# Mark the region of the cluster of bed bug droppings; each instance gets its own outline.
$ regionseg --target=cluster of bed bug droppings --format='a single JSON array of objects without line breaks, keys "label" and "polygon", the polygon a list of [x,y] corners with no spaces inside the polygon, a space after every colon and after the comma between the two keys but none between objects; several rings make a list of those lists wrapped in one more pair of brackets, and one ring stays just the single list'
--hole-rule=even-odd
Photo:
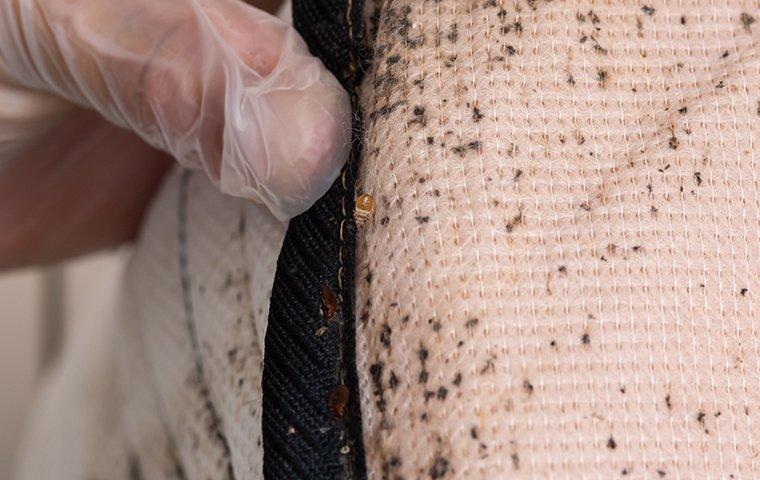
[{"label": "cluster of bed bug droppings", "polygon": [[345,385],[341,384],[334,387],[330,392],[328,398],[328,407],[334,418],[339,419],[344,418],[347,404],[349,399],[349,388]]},{"label": "cluster of bed bug droppings", "polygon": [[[460,441],[461,427],[438,412],[462,408],[463,420],[470,405],[483,399],[481,386],[497,385],[504,373],[496,366],[524,355],[522,351],[485,352],[477,348],[499,319],[469,314],[452,322],[438,312],[442,299],[466,297],[472,307],[492,307],[488,280],[482,283],[480,297],[471,286],[481,279],[460,275],[466,294],[435,268],[454,274],[462,259],[447,262],[447,249],[463,246],[444,235],[436,252],[430,248],[429,238],[464,213],[480,214],[470,203],[471,193],[483,194],[483,204],[500,215],[487,219],[499,237],[531,244],[537,230],[543,234],[553,227],[540,225],[544,206],[524,208],[523,196],[545,166],[520,135],[526,132],[529,143],[544,118],[515,128],[524,120],[510,111],[515,105],[545,111],[542,88],[576,91],[590,102],[592,114],[613,104],[614,95],[623,95],[621,105],[660,104],[660,100],[640,99],[651,93],[650,74],[668,92],[673,87],[661,69],[644,70],[645,82],[628,76],[639,68],[637,56],[652,58],[651,41],[666,42],[662,22],[687,26],[687,17],[648,0],[627,6],[621,16],[605,7],[594,13],[589,2],[575,14],[577,34],[551,23],[573,21],[570,12],[543,11],[539,0],[509,3],[494,0],[477,0],[462,11],[453,0],[432,2],[376,2],[373,17],[381,29],[373,50],[377,56],[367,83],[366,116],[365,185],[371,185],[383,210],[373,225],[390,226],[404,238],[390,237],[390,254],[386,254],[390,231],[372,231],[359,240],[358,258],[369,260],[366,266],[357,261],[357,278],[372,270],[376,280],[357,283],[360,329],[369,350],[363,368],[369,394],[365,404],[372,415],[369,425],[373,445],[367,452],[368,468],[383,478],[454,478],[472,471],[476,455],[500,454],[498,469],[509,465],[535,476],[534,449],[518,451],[516,441],[498,437],[487,449],[481,437],[489,438],[500,429],[469,430],[476,447],[462,453],[433,445],[433,434],[449,435],[451,443]],[[679,182],[682,189],[713,187],[714,171],[706,167],[687,170],[685,159],[695,147],[687,122],[693,116],[692,97],[675,95],[662,105],[671,124],[669,129],[655,117],[657,128],[642,135],[644,145],[654,144],[668,164],[646,164],[644,146],[625,156],[596,147],[597,140],[607,132],[607,110],[601,118],[606,126],[595,132],[598,119],[581,118],[544,135],[547,161],[577,149],[580,162],[597,162],[602,184],[593,192],[568,180],[568,189],[580,188],[565,198],[574,222],[596,226],[621,204],[628,213],[630,196],[646,199],[640,208],[644,223],[658,219],[663,182]],[[646,257],[658,248],[629,228],[619,237],[617,232],[589,236],[612,239],[590,253],[594,270],[564,259],[548,264],[547,284],[556,277],[569,286],[562,290],[546,288],[547,295],[572,295],[575,282],[597,274],[597,261],[620,264]],[[507,380],[517,395],[504,401],[504,411],[512,415],[544,407],[542,395],[555,390],[539,375]],[[586,327],[559,337],[540,337],[541,345],[557,357],[580,349],[595,356],[605,346],[605,337]],[[610,456],[628,455],[629,438],[622,438],[616,424],[594,441],[594,446]],[[633,456],[615,467],[614,474],[660,477],[675,475],[656,464],[639,465]],[[632,50],[634,69],[620,69],[617,56],[630,54],[615,38],[621,22],[636,26],[625,37],[643,43]],[[542,36],[565,29],[561,42],[567,53],[551,48],[558,61],[551,67],[540,64]],[[515,72],[537,81],[518,102],[499,98],[497,88],[513,88]],[[394,274],[403,270],[411,275],[412,315],[398,306],[405,286],[396,285]],[[614,196],[605,190],[624,168],[630,168],[632,188]],[[735,11],[731,20],[736,30],[757,30],[755,17]],[[673,392],[657,395],[657,408],[674,413],[681,405]],[[468,241],[486,230],[477,215],[458,232]],[[713,414],[688,411],[691,428],[711,426]],[[615,402],[626,402],[639,384],[617,384]],[[710,85],[729,92],[734,80],[727,73],[716,79],[709,75]],[[710,50],[709,59],[734,61],[737,54],[733,49]],[[741,301],[751,300],[751,285],[737,285],[733,292]],[[576,95],[557,95],[557,107],[575,108]],[[419,455],[410,454],[405,431],[415,432]],[[373,210],[363,211],[357,199],[356,226],[363,225]],[[688,29],[696,30],[701,21],[699,12],[688,13]],[[686,57],[674,59],[672,74],[688,68]],[[760,118],[760,100],[750,97],[746,103]],[[437,340],[414,350],[414,341],[432,336]],[[468,192],[462,178],[482,179]],[[487,244],[469,244],[461,250],[467,255]],[[501,478],[490,467],[481,469],[480,475]],[[504,162],[505,167],[493,172],[487,161]],[[627,128],[630,118],[627,111],[620,115],[620,124]],[[399,146],[388,140],[387,131],[397,136]],[[556,242],[573,241],[558,233]],[[385,197],[396,195],[399,203],[388,202]],[[608,305],[600,301],[600,318]],[[600,107],[594,96],[605,95]],[[564,210],[550,213],[564,219]],[[490,89],[495,92],[494,100],[487,101]],[[695,133],[702,126],[690,121]],[[395,248],[403,239],[404,251]],[[449,164],[457,166],[450,177]],[[607,137],[616,138],[617,128]],[[653,167],[662,175],[651,175]]]},{"label": "cluster of bed bug droppings", "polygon": [[437,479],[442,478],[448,474],[449,470],[450,464],[448,459],[440,455],[437,455],[429,469],[428,474],[431,479]]},{"label": "cluster of bed bug droppings", "polygon": [[751,15],[745,12],[740,15],[740,20],[743,27],[748,33],[751,32],[751,27],[754,22],[755,24],[755,18]]},{"label": "cluster of bed bug droppings", "polygon": [[355,203],[354,219],[357,226],[360,228],[364,226],[374,210],[374,197],[368,194],[363,194],[358,197]]}]

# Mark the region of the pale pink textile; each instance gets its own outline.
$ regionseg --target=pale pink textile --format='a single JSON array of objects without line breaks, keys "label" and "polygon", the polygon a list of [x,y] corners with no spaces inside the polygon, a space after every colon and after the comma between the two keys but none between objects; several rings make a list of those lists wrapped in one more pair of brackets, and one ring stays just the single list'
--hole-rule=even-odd
[{"label": "pale pink textile", "polygon": [[364,80],[361,96],[366,132],[358,191],[375,196],[375,213],[358,237],[357,294],[357,338],[366,454],[370,479],[505,478],[760,478],[760,304],[760,172],[757,149],[760,126],[760,11],[755,1],[611,1],[392,0],[367,13],[378,22],[374,64]]}]

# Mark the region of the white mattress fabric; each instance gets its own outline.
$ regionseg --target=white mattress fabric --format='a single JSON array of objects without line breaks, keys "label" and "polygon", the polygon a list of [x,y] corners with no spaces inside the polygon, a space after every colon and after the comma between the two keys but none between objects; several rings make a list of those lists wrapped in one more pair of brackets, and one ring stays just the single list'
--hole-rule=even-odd
[{"label": "white mattress fabric", "polygon": [[69,341],[62,364],[47,381],[32,418],[17,476],[19,480],[144,479],[257,479],[262,477],[261,386],[264,335],[276,260],[287,227],[261,206],[222,195],[202,174],[178,170],[169,177],[154,204],[125,275],[117,314],[93,320],[90,329],[79,330],[83,337]]}]

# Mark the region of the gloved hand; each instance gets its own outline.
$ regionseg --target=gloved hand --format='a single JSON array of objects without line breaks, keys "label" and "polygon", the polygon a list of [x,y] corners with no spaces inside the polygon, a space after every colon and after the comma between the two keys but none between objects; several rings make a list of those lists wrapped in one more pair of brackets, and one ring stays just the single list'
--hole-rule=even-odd
[{"label": "gloved hand", "polygon": [[[159,158],[163,156],[110,126],[104,126],[81,109],[93,109],[112,123],[130,131],[154,148],[167,153],[187,167],[202,168],[222,192],[265,203],[276,217],[284,220],[304,211],[329,188],[347,157],[350,138],[350,107],[348,97],[334,77],[313,57],[293,28],[266,13],[234,0],[0,0],[0,217],[9,213],[2,201],[4,173],[36,156],[38,164],[56,168],[53,159],[40,157],[78,153],[92,165],[108,164],[113,157],[146,168],[145,157]],[[45,168],[25,169],[26,181],[49,174]],[[149,191],[138,172],[120,172]],[[117,185],[118,179],[105,179],[104,184]]]}]

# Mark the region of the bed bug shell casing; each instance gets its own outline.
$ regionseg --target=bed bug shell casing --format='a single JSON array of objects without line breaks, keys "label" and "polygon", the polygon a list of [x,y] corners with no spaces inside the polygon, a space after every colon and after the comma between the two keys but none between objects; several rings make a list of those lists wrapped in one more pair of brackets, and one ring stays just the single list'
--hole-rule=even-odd
[{"label": "bed bug shell casing", "polygon": [[368,194],[363,194],[358,197],[355,203],[354,219],[357,227],[361,227],[365,225],[368,219],[374,210],[374,197]]}]

